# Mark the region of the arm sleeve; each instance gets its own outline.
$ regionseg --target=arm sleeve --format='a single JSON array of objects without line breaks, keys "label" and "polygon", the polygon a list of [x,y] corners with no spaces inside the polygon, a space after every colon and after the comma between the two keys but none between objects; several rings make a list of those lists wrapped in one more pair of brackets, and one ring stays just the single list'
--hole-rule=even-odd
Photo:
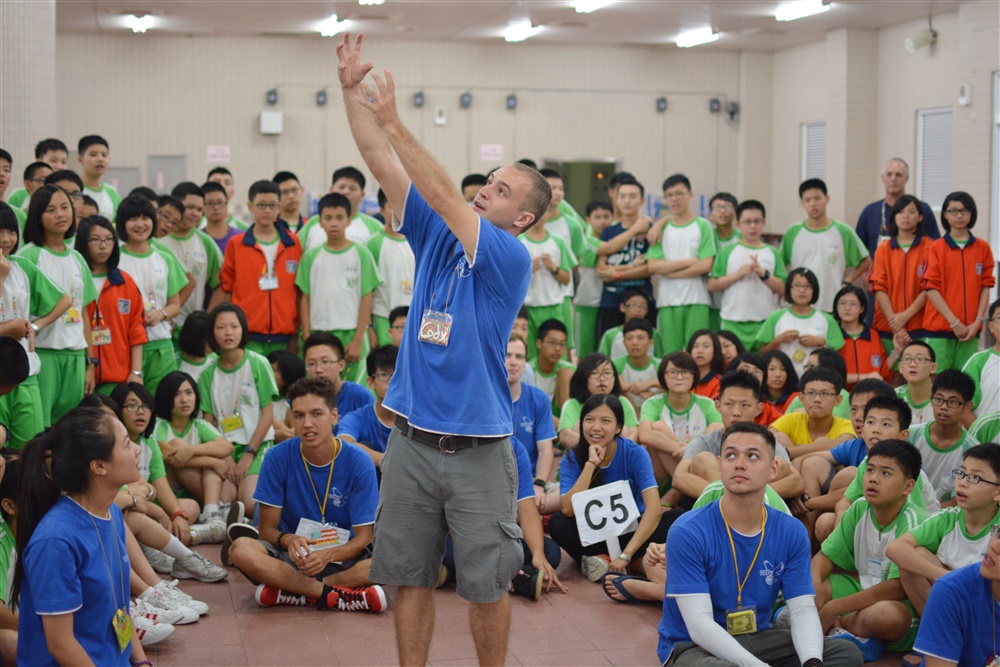
[{"label": "arm sleeve", "polygon": [[80,609],[83,604],[82,582],[79,577],[80,562],[74,549],[63,539],[50,538],[39,542],[32,542],[25,551],[23,562],[25,580],[29,582],[34,598],[36,613],[50,615],[69,613]]},{"label": "arm sleeve", "polygon": [[254,377],[260,406],[262,409],[270,404],[279,397],[276,382],[271,365],[257,356],[251,358],[252,367],[251,370]]},{"label": "arm sleeve", "polygon": [[578,479],[581,473],[581,468],[577,464],[574,451],[570,451],[563,457],[559,467],[560,495],[564,495],[571,489]]},{"label": "arm sleeve", "polygon": [[125,276],[125,286],[129,302],[128,324],[129,338],[128,342],[130,347],[134,345],[148,343],[148,334],[145,327],[144,320],[144,309],[141,294],[137,286],[132,278],[123,272],[122,275]]},{"label": "arm sleeve", "polygon": [[814,601],[814,596],[801,596],[787,601],[790,618],[792,639],[800,662],[803,663],[812,658],[822,659],[824,646],[822,627]]},{"label": "arm sleeve", "polygon": [[364,245],[358,245],[356,248],[359,256],[361,267],[361,271],[360,292],[362,296],[366,295],[374,291],[377,287],[383,283],[383,279],[379,272],[373,257]]},{"label": "arm sleeve", "polygon": [[932,243],[928,252],[922,284],[922,289],[927,290],[932,289],[942,291],[942,265],[943,253],[947,251],[947,246],[944,241],[939,240]]},{"label": "arm sleeve", "polygon": [[[557,438],[550,402],[545,394],[532,392],[532,396],[536,396],[538,400],[534,400],[531,409],[533,413],[534,429],[534,434],[535,442]],[[526,395],[522,389],[522,398]]]},{"label": "arm sleeve", "polygon": [[227,244],[220,272],[220,285],[223,291],[231,293],[234,291],[236,273],[235,262],[236,244],[241,244],[243,241],[244,234],[242,233],[231,238]]},{"label": "arm sleeve", "polygon": [[674,598],[693,642],[706,651],[734,665],[766,665],[762,661],[745,649],[721,627],[714,621],[710,596],[707,594],[689,595]]},{"label": "arm sleeve", "polygon": [[309,295],[311,291],[310,279],[311,271],[311,266],[317,253],[322,250],[317,248],[308,251],[302,256],[295,280],[296,287],[304,294]]},{"label": "arm sleeve", "polygon": [[961,659],[964,640],[964,634],[960,629],[969,625],[969,619],[961,612],[969,603],[963,596],[963,591],[951,585],[941,585],[942,577],[931,589],[918,630],[913,650],[956,663]]},{"label": "arm sleeve", "polygon": [[38,269],[36,264],[26,261],[22,261],[20,257],[11,259],[24,271],[28,278],[30,291],[30,314],[39,317],[43,317],[51,312],[63,295],[63,291],[43,273]]},{"label": "arm sleeve", "polygon": [[349,506],[351,526],[358,526],[374,524],[379,498],[378,484],[374,464],[369,456],[360,451],[354,451],[352,459],[353,474],[351,476],[351,494]]},{"label": "arm sleeve", "polygon": [[179,260],[175,257],[163,252],[162,256],[166,262],[168,270],[168,279],[167,296],[171,297],[179,293],[188,283],[186,273]]},{"label": "arm sleeve", "polygon": [[208,237],[198,229],[196,233],[200,234],[198,238],[202,241],[207,257],[207,276],[206,281],[208,286],[213,289],[219,287],[219,276],[222,258],[220,249],[211,237]]},{"label": "arm sleeve", "polygon": [[864,513],[867,503],[854,503],[843,516],[840,522],[828,538],[822,543],[821,550],[836,566],[844,570],[852,572],[857,571],[854,550],[854,532],[859,520],[859,515]]},{"label": "arm sleeve", "polygon": [[756,341],[760,346],[773,341],[776,336],[776,325],[779,318],[784,314],[785,310],[781,309],[770,314],[759,329]]},{"label": "arm sleeve", "polygon": [[620,395],[619,399],[622,405],[624,415],[625,427],[638,427],[639,422],[633,404],[625,397]]},{"label": "arm sleeve", "polygon": [[863,478],[864,472],[867,466],[867,456],[857,465],[857,472],[855,477],[851,482],[845,492],[844,497],[853,502],[858,499],[863,495]]},{"label": "arm sleeve", "polygon": [[852,267],[858,266],[863,260],[869,256],[868,248],[864,241],[858,236],[856,232],[846,225],[840,225],[845,251],[846,265]]},{"label": "arm sleeve", "polygon": [[153,438],[146,438],[143,444],[149,447],[151,452],[151,457],[149,465],[149,477],[148,481],[152,482],[158,479],[165,477],[165,468],[162,454],[158,442]]},{"label": "arm sleeve", "polygon": [[822,315],[827,321],[828,325],[827,338],[826,336],[827,343],[826,347],[839,351],[844,345],[843,335],[839,325],[830,314],[824,312]]},{"label": "arm sleeve", "polygon": [[728,261],[731,254],[731,248],[736,246],[727,246],[722,248],[716,256],[711,270],[709,276],[712,278],[719,278],[725,276],[727,272]]},{"label": "arm sleeve", "polygon": [[640,421],[655,421],[659,420],[663,405],[664,400],[661,394],[660,396],[656,396],[644,402],[640,414]]},{"label": "arm sleeve", "polygon": [[84,307],[97,300],[98,294],[92,278],[92,274],[84,258],[77,251],[73,250],[74,256],[79,263],[83,282],[83,302],[80,307]]},{"label": "arm sleeve", "polygon": [[563,404],[560,415],[559,426],[560,430],[567,428],[578,428],[581,409],[580,403],[574,399],[569,399]]},{"label": "arm sleeve", "polygon": [[196,419],[194,423],[197,430],[199,440],[201,444],[212,441],[221,436],[221,432],[208,422],[202,419]]},{"label": "arm sleeve", "polygon": [[703,259],[710,257],[715,257],[717,253],[715,235],[711,226],[707,221],[699,220],[699,227],[701,231],[701,239],[698,251],[698,258]]},{"label": "arm sleeve", "polygon": [[873,292],[879,291],[888,292],[889,279],[888,272],[888,256],[891,250],[888,244],[884,243],[876,249],[873,258],[873,263],[868,276],[870,290]]}]

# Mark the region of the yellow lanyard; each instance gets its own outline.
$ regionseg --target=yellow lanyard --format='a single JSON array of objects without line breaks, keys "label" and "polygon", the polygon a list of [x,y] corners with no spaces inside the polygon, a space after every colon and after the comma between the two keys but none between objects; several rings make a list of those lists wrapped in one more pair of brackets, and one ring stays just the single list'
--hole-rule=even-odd
[{"label": "yellow lanyard", "polygon": [[742,580],[740,580],[738,563],[734,540],[720,500],[719,509],[725,524],[732,551],[738,591],[737,598],[737,608],[742,609],[742,591],[753,569],[762,546],[765,534],[766,516],[766,510],[762,504],[762,517],[760,539],[753,559]]},{"label": "yellow lanyard", "polygon": [[332,483],[332,478],[334,470],[335,460],[341,448],[341,441],[335,437],[334,451],[330,463],[330,467],[326,489],[322,502],[321,501],[310,471],[308,462],[304,454],[300,451],[307,476],[309,480],[313,490],[317,505],[320,511],[319,523],[326,523],[325,511],[329,497],[329,494]]}]

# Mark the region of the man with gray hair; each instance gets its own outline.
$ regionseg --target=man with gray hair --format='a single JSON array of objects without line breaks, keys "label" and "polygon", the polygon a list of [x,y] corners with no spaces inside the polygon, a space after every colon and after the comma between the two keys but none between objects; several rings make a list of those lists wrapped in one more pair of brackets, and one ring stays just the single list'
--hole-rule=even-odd
[{"label": "man with gray hair", "polygon": [[[880,175],[885,189],[885,197],[866,206],[859,217],[855,231],[868,248],[870,256],[874,257],[876,248],[888,237],[886,224],[893,206],[905,193],[905,187],[909,177],[909,169],[907,164],[902,158],[894,157],[886,162]],[[923,235],[931,239],[938,239],[940,235],[936,219],[929,205],[925,202],[921,202],[923,221]]]}]

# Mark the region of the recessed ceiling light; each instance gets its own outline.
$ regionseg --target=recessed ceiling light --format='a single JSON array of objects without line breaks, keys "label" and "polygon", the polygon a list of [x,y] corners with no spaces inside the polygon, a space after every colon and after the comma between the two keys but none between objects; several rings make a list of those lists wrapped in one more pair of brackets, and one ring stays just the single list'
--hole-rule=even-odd
[{"label": "recessed ceiling light", "polygon": [[820,0],[798,0],[796,1],[783,4],[779,6],[775,14],[775,19],[779,21],[791,21],[829,11],[830,5],[828,1]]},{"label": "recessed ceiling light", "polygon": [[131,29],[134,33],[144,33],[153,26],[154,18],[150,15],[138,15],[130,14],[125,17],[126,26]]},{"label": "recessed ceiling light", "polygon": [[340,22],[337,15],[333,13],[330,17],[319,24],[318,30],[323,37],[331,37],[343,30],[345,22]]},{"label": "recessed ceiling light", "polygon": [[617,0],[578,0],[573,4],[577,13],[590,13],[614,3]]},{"label": "recessed ceiling light", "polygon": [[505,41],[510,42],[519,42],[535,35],[541,30],[541,26],[533,26],[529,20],[525,20],[520,22],[510,25],[503,34]]},{"label": "recessed ceiling light", "polygon": [[380,5],[384,4],[385,0],[358,0],[360,5],[365,5],[369,6],[374,5]]},{"label": "recessed ceiling light", "polygon": [[718,40],[719,36],[719,32],[711,27],[706,27],[687,31],[680,34],[675,41],[676,45],[682,48],[686,48],[712,42]]}]

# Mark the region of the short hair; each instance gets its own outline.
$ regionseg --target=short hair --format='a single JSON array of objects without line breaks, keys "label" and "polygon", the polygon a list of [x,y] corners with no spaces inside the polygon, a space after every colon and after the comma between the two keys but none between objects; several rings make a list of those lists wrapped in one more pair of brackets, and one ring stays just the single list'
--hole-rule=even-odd
[{"label": "short hair", "polygon": [[970,218],[968,229],[973,229],[978,217],[978,212],[976,204],[972,196],[963,191],[956,191],[947,195],[941,209],[941,223],[947,233],[951,232],[951,226],[947,219],[946,213],[947,209],[952,202],[958,202],[964,205],[969,212]]},{"label": "short hair", "polygon": [[31,243],[37,246],[44,246],[45,238],[45,233],[42,223],[42,216],[49,205],[53,197],[58,194],[63,194],[70,203],[70,214],[72,222],[64,234],[64,239],[71,239],[76,233],[77,222],[74,208],[66,191],[56,185],[46,184],[36,190],[31,197],[23,232],[23,240],[27,243]]},{"label": "short hair", "polygon": [[948,369],[937,374],[932,383],[932,394],[941,391],[952,391],[959,394],[963,398],[964,402],[969,402],[973,400],[976,388],[976,382],[967,374],[961,371],[953,369]]},{"label": "short hair", "polygon": [[766,219],[766,210],[764,204],[757,200],[749,199],[740,203],[736,208],[737,221],[741,218],[743,212],[750,210],[756,210],[760,211],[762,217]]},{"label": "short hair", "polygon": [[487,179],[486,175],[479,173],[472,173],[467,175],[462,179],[460,189],[464,191],[465,187],[476,186],[481,187],[487,184]]},{"label": "short hair", "polygon": [[242,308],[232,303],[225,302],[218,305],[210,312],[206,330],[206,335],[207,341],[211,350],[217,353],[221,350],[214,332],[216,322],[219,316],[224,313],[234,313],[239,321],[242,330],[239,345],[241,349],[245,348],[249,341],[249,329],[245,313]]},{"label": "short hair", "polygon": [[65,143],[58,139],[54,138],[47,138],[37,143],[34,150],[36,159],[40,159],[47,153],[51,151],[62,151],[68,153],[68,149]]},{"label": "short hair", "polygon": [[120,251],[117,234],[115,228],[110,221],[101,215],[85,217],[80,223],[75,237],[74,246],[75,250],[81,254],[87,262],[89,267],[93,269],[93,262],[91,257],[89,240],[90,234],[95,227],[104,229],[112,234],[112,251],[106,262],[107,271],[111,272],[118,268],[120,257]]},{"label": "short hair", "polygon": [[895,413],[901,431],[908,429],[912,422],[912,410],[907,402],[902,398],[894,393],[890,396],[884,395],[877,395],[868,400],[865,406],[863,414],[866,419],[870,411],[876,409],[888,411]]},{"label": "short hair", "polygon": [[290,180],[294,180],[297,184],[300,183],[299,179],[293,172],[287,171],[280,171],[271,179],[275,184],[279,184]]},{"label": "short hair", "polygon": [[905,440],[895,439],[888,439],[880,441],[869,450],[867,457],[870,465],[873,458],[877,457],[888,458],[896,463],[906,478],[916,480],[919,476],[922,464],[922,457],[919,450]]},{"label": "short hair", "polygon": [[768,447],[773,457],[775,452],[777,443],[774,435],[768,427],[749,421],[740,421],[732,424],[723,432],[721,446],[724,447],[726,440],[733,435],[740,434],[751,434],[756,435],[762,438]]},{"label": "short hair", "polygon": [[388,200],[387,196],[382,188],[380,187],[377,192],[376,198],[379,208],[384,208]]},{"label": "short hair", "polygon": [[619,376],[612,360],[606,355],[596,352],[581,359],[570,380],[569,397],[576,400],[581,404],[585,403],[591,395],[588,386],[589,376],[599,367],[607,363],[612,369],[614,377],[612,390],[608,393],[617,397],[621,395],[621,386]]},{"label": "short hair", "polygon": [[789,271],[785,286],[784,295],[787,302],[792,303],[792,285],[793,279],[797,276],[803,277],[810,285],[812,289],[812,297],[809,305],[815,304],[818,300],[820,295],[820,290],[818,278],[814,272],[808,268],[804,267],[799,267]]},{"label": "short hair", "polygon": [[29,164],[25,169],[23,173],[23,180],[27,181],[28,180],[34,178],[37,171],[44,168],[52,171],[52,167],[48,164],[44,162],[37,161]]},{"label": "short hair", "polygon": [[738,389],[746,389],[751,391],[755,399],[759,402],[762,397],[762,384],[752,375],[743,371],[727,371],[720,379],[718,394],[720,398],[724,394],[726,390],[731,388]]},{"label": "short hair", "polygon": [[669,189],[678,185],[684,185],[688,191],[692,191],[690,180],[683,173],[676,173],[666,178],[663,183],[662,189],[664,192]]},{"label": "short hair", "polygon": [[805,192],[809,190],[816,189],[820,190],[824,196],[828,196],[828,191],[827,186],[823,180],[818,178],[810,178],[801,183],[798,190],[800,199],[804,196]]},{"label": "short hair", "polygon": [[634,186],[640,189],[640,196],[645,196],[645,191],[644,187],[637,179],[633,178],[626,178],[628,179],[623,179],[618,182],[615,187],[617,193],[619,189],[623,186]]},{"label": "short hair", "polygon": [[508,339],[508,345],[513,342],[517,342],[521,343],[524,347],[527,353],[527,343],[525,339],[520,335],[515,333],[511,333]]},{"label": "short hair", "polygon": [[322,346],[328,346],[334,349],[338,356],[339,360],[345,358],[345,349],[341,341],[335,336],[327,331],[315,331],[307,337],[303,343],[302,353],[304,358],[306,353],[313,347]]},{"label": "short hair", "polygon": [[615,172],[610,178],[608,182],[608,187],[611,189],[615,189],[624,182],[629,181],[634,181],[638,182],[634,175],[631,172],[621,171],[619,172]]},{"label": "short hair", "polygon": [[99,135],[87,135],[78,140],[78,154],[83,155],[90,146],[97,145],[103,145],[104,147],[109,149],[109,145],[106,139]]},{"label": "short hair", "polygon": [[986,462],[990,467],[996,476],[1000,479],[1000,444],[994,443],[981,443],[971,447],[963,453],[963,462],[968,459],[972,458]]},{"label": "short hair", "polygon": [[207,175],[205,179],[210,179],[213,175],[221,174],[226,175],[232,177],[231,171],[227,168],[223,166],[217,166],[210,170]]},{"label": "short hair", "polygon": [[731,204],[734,208],[737,208],[739,203],[735,196],[727,192],[718,192],[709,201],[709,209],[717,201],[723,201]]},{"label": "short hair", "polygon": [[200,186],[205,196],[212,192],[221,193],[229,200],[224,186],[214,181],[207,181]]},{"label": "short hair", "polygon": [[156,198],[157,209],[161,209],[167,207],[172,207],[182,215],[184,214],[185,210],[183,202],[175,196],[169,195],[162,195]]},{"label": "short hair", "polygon": [[193,357],[205,357],[205,346],[208,341],[209,325],[209,313],[199,310],[193,312],[186,317],[178,335],[178,346],[183,353]]},{"label": "short hair", "polygon": [[189,181],[185,181],[180,183],[179,183],[172,189],[170,194],[181,201],[188,196],[193,195],[204,199],[205,193],[197,184]]},{"label": "short hair", "polygon": [[596,210],[605,210],[613,214],[614,209],[612,203],[606,200],[593,200],[586,205],[585,212],[586,217],[590,217]]},{"label": "short hair", "polygon": [[909,168],[908,164],[904,159],[897,157],[892,157],[884,163],[881,173],[884,173],[890,163],[894,162],[898,162],[903,165],[906,176],[909,177]]},{"label": "short hair", "polygon": [[397,306],[391,310],[388,317],[388,321],[391,326],[394,321],[402,316],[404,318],[408,316],[409,306]]},{"label": "short hair", "polygon": [[931,346],[925,341],[916,339],[910,340],[910,342],[903,346],[900,352],[900,357],[908,349],[915,346],[923,348],[927,352],[931,362],[936,363],[936,354],[932,346]]},{"label": "short hair", "polygon": [[106,407],[117,415],[119,411],[119,405],[109,396],[95,391],[90,394],[86,394],[77,405],[77,407],[85,407],[102,409]]},{"label": "short hair", "polygon": [[[897,237],[899,232],[896,217],[901,211],[911,204],[915,206],[918,213],[923,216],[922,202],[914,195],[904,194],[896,202],[892,207],[886,221],[886,230],[888,235],[893,238]],[[923,221],[915,227],[914,233],[916,237],[921,236],[924,230]]]},{"label": "short hair", "polygon": [[544,321],[539,327],[536,334],[536,340],[543,340],[548,333],[552,331],[560,332],[568,336],[568,332],[567,328],[563,322],[555,318],[551,318]]},{"label": "short hair", "polygon": [[665,378],[668,364],[672,364],[679,369],[686,370],[692,374],[692,390],[697,383],[700,377],[700,372],[694,359],[689,353],[682,351],[677,351],[664,356],[661,361],[657,371],[657,379],[664,390],[668,389]]},{"label": "short hair", "polygon": [[82,194],[82,202],[84,206],[88,206],[94,208],[95,210],[100,209],[95,199],[93,199],[89,194]]},{"label": "short hair", "polygon": [[258,194],[273,194],[276,196],[280,197],[280,190],[275,182],[268,180],[258,180],[251,185],[248,192],[248,198],[252,203]]},{"label": "short hair", "polygon": [[987,319],[992,320],[996,316],[998,311],[1000,311],[1000,297],[989,305]]},{"label": "short hair", "polygon": [[834,388],[836,394],[840,394],[844,387],[844,378],[837,372],[831,369],[824,367],[819,367],[808,370],[804,373],[800,380],[800,391],[804,393],[807,385],[813,382],[825,382],[831,384]]},{"label": "short hair", "polygon": [[138,195],[146,198],[152,203],[159,205],[159,197],[153,189],[146,186],[137,186],[130,191],[127,196]]},{"label": "short hair", "polygon": [[767,363],[767,356],[758,354],[753,352],[743,352],[734,357],[727,368],[728,371],[732,371],[737,370],[742,363],[746,363],[754,366],[766,373]]},{"label": "short hair", "polygon": [[46,177],[45,184],[58,184],[59,182],[68,181],[72,182],[77,185],[82,192],[84,186],[81,178],[76,172],[66,169],[62,170],[54,171]]},{"label": "short hair", "polygon": [[520,210],[530,213],[534,216],[533,225],[541,220],[550,206],[552,194],[550,185],[545,177],[534,168],[520,163],[515,163],[509,166],[515,170],[528,176],[532,182],[520,205]]},{"label": "short hair", "polygon": [[28,378],[29,372],[29,360],[27,352],[17,340],[10,336],[0,336],[0,387],[7,389],[18,386]]},{"label": "short hair", "polygon": [[516,161],[517,164],[521,164],[532,168],[537,170],[538,167],[536,161],[529,158],[522,158]]},{"label": "short hair", "polygon": [[736,334],[732,331],[720,330],[717,334],[720,340],[720,345],[723,338],[733,344],[737,351],[737,354],[741,354],[747,351],[744,344]]},{"label": "short hair", "polygon": [[11,154],[7,150],[0,148],[0,160],[4,160],[8,162],[12,167],[13,161]]},{"label": "short hair", "polygon": [[318,201],[317,208],[317,213],[322,217],[323,210],[327,208],[339,208],[344,210],[350,216],[352,207],[350,202],[345,195],[338,193],[327,193]]},{"label": "short hair", "polygon": [[344,178],[345,178],[355,181],[363,191],[366,185],[366,179],[363,173],[355,167],[351,166],[345,166],[334,171],[332,176],[331,185]]},{"label": "short hair", "polygon": [[116,216],[116,229],[122,242],[129,242],[129,237],[126,228],[126,223],[130,220],[142,217],[148,217],[152,222],[152,228],[149,239],[155,237],[158,226],[157,212],[148,199],[138,195],[133,195],[125,198],[118,206]]},{"label": "short hair", "polygon": [[304,377],[299,379],[288,387],[286,391],[286,396],[290,405],[295,399],[310,395],[314,395],[320,397],[331,411],[335,410],[337,406],[337,392],[332,382],[327,377]]},{"label": "short hair", "polygon": [[818,348],[811,351],[808,356],[816,356],[820,366],[832,370],[842,377],[844,385],[841,387],[846,386],[847,376],[847,368],[846,361],[840,353],[830,348]]},{"label": "short hair", "polygon": [[856,396],[867,394],[871,394],[874,396],[897,396],[894,389],[891,384],[879,378],[865,378],[856,383],[850,391],[850,398],[852,399]]},{"label": "short hair", "polygon": [[557,169],[550,167],[544,167],[538,170],[541,175],[547,179],[549,178],[553,178],[561,180],[565,180],[563,174]]},{"label": "short hair", "polygon": [[158,418],[168,421],[172,420],[172,411],[174,406],[175,398],[183,383],[187,382],[191,384],[195,395],[195,411],[192,416],[193,420],[200,409],[200,394],[197,381],[188,373],[181,371],[173,371],[164,377],[157,386],[154,398],[155,411]]},{"label": "short hair", "polygon": [[642,287],[629,287],[622,292],[619,298],[619,304],[624,304],[635,297],[642,297],[645,301],[648,309],[652,309],[652,301],[648,293]]},{"label": "short hair", "polygon": [[853,294],[857,298],[860,303],[861,308],[859,318],[859,322],[864,323],[866,314],[868,310],[868,305],[867,296],[864,290],[852,284],[848,284],[841,288],[834,297],[833,317],[840,324],[841,320],[838,312],[837,305],[842,297]]},{"label": "short hair", "polygon": [[306,376],[306,370],[303,360],[295,354],[286,350],[275,350],[267,356],[268,361],[277,366],[281,376],[283,387],[279,387],[279,393],[283,393],[282,389],[286,390],[299,379]]},{"label": "short hair", "polygon": [[[699,338],[703,336],[708,336],[712,345],[713,353],[710,369],[711,373],[722,374],[725,370],[725,362],[723,358],[721,346],[719,339],[716,333],[708,329],[698,329],[691,336],[686,347],[686,351],[690,353],[694,345]],[[700,369],[698,375],[700,376]]]},{"label": "short hair", "polygon": [[366,370],[368,377],[374,378],[378,371],[395,371],[399,349],[393,345],[385,345],[373,348],[369,353],[366,359]]},{"label": "short hair", "polygon": [[7,202],[0,201],[0,230],[12,232],[16,235],[16,240],[13,248],[11,254],[16,253],[20,244],[21,236],[21,229],[13,209]]},{"label": "short hair", "polygon": [[782,396],[789,395],[799,390],[799,379],[798,374],[793,362],[787,354],[779,350],[774,350],[764,354],[762,358],[764,365],[764,372],[763,383],[766,388],[768,381],[768,370],[772,360],[778,361],[784,369],[786,376],[786,380],[781,390]]},{"label": "short hair", "polygon": [[517,314],[515,318],[515,322],[518,319],[530,320],[529,313],[527,307],[522,305],[519,309]]},{"label": "short hair", "polygon": [[125,401],[129,393],[133,393],[141,402],[147,406],[151,414],[149,421],[145,429],[141,434],[144,437],[148,438],[152,436],[156,425],[155,400],[149,389],[142,384],[134,382],[124,382],[115,386],[111,392],[110,396],[118,406],[117,415],[120,421],[124,422]]},{"label": "short hair", "polygon": [[623,336],[631,332],[638,330],[644,331],[652,338],[654,330],[652,325],[646,318],[633,318],[624,324],[622,330]]}]

